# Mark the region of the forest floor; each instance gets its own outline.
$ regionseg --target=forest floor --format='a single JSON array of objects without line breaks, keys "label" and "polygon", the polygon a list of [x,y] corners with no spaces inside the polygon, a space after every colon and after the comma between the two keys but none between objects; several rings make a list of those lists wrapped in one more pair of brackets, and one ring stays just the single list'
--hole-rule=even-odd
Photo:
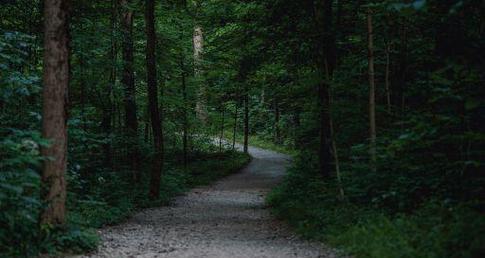
[{"label": "forest floor", "polygon": [[185,195],[177,198],[169,206],[144,210],[135,215],[125,223],[100,230],[101,239],[102,243],[97,252],[82,257],[208,257],[212,258],[225,257],[273,257],[277,258],[294,257],[339,257],[335,251],[319,243],[306,241],[295,235],[287,225],[271,216],[269,208],[265,204],[265,196],[283,177],[290,160],[289,156],[266,150],[250,147],[249,152],[253,158],[249,165],[238,173],[221,180],[211,185],[194,189]]}]

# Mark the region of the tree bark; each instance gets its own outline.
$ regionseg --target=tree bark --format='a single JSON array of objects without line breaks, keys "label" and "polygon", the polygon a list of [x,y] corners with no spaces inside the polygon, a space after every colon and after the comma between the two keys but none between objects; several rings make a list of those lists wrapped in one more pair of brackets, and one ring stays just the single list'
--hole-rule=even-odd
[{"label": "tree bark", "polygon": [[372,16],[372,12],[369,8],[367,15],[368,39],[368,64],[369,86],[369,124],[370,144],[370,148],[371,168],[374,172],[376,169],[376,125],[375,102],[375,81],[374,62],[373,29]]},{"label": "tree bark", "polygon": [[248,149],[249,131],[249,96],[248,87],[246,83],[244,83],[244,134],[243,149],[244,153],[248,153]]},{"label": "tree bark", "polygon": [[146,107],[146,115],[144,123],[144,143],[147,144],[151,141],[150,132],[150,126],[151,128],[150,120],[149,115],[150,117],[150,108],[149,103]]},{"label": "tree bark", "polygon": [[[81,52],[79,55],[79,60],[80,82],[80,104],[81,114],[80,112],[82,128],[84,132],[87,132],[87,125],[85,108],[86,104],[86,90],[85,69],[84,58],[85,60],[83,47],[81,46],[80,50]],[[86,144],[86,140],[83,140],[83,144],[86,148],[87,150]],[[81,26],[81,30],[83,30],[83,26]]]},{"label": "tree bark", "polygon": [[237,128],[238,112],[238,102],[236,102],[235,105],[234,122],[233,131],[232,148],[233,152],[235,149],[236,140]]},{"label": "tree bark", "polygon": [[[403,17],[401,21],[400,30],[400,39],[399,54],[399,58],[396,71],[395,82],[392,86],[396,89],[393,92],[394,104],[396,107],[400,107],[399,114],[403,119],[405,115],[404,105],[405,103],[405,92],[407,76],[408,64],[408,27],[408,20]],[[405,128],[403,122],[401,125],[401,131]]]},{"label": "tree bark", "polygon": [[198,84],[198,88],[196,106],[196,115],[199,120],[205,125],[208,121],[207,100],[207,91],[206,86],[201,77],[202,73],[202,65],[204,45],[203,29],[199,23],[198,25],[198,20],[200,5],[199,1],[194,1],[195,5],[196,12],[194,17],[195,23],[193,34],[193,47],[194,69],[194,75],[196,80]]},{"label": "tree bark", "polygon": [[224,135],[225,115],[225,108],[223,103],[222,110],[222,116],[221,127],[219,143],[219,152],[222,152],[223,139]]},{"label": "tree bark", "polygon": [[110,56],[111,62],[110,77],[110,81],[108,89],[105,97],[107,102],[103,109],[103,115],[101,124],[107,141],[103,144],[104,158],[104,166],[111,169],[113,164],[112,159],[111,140],[113,113],[113,106],[112,95],[116,82],[116,77],[117,49],[116,37],[115,33],[116,29],[117,9],[117,0],[112,0],[111,3],[112,12],[111,17],[111,43]]},{"label": "tree bark", "polygon": [[182,54],[181,58],[182,82],[182,86],[183,108],[183,161],[184,167],[186,170],[188,163],[188,127],[189,129],[187,110],[187,94],[186,75],[184,59],[183,60],[184,56]]},{"label": "tree bark", "polygon": [[125,96],[124,100],[125,110],[125,118],[126,134],[129,139],[127,148],[128,150],[127,157],[130,162],[134,181],[138,182],[140,179],[139,163],[140,159],[139,155],[138,138],[138,125],[137,116],[136,95],[134,75],[133,35],[133,12],[130,8],[131,0],[121,0],[121,6],[123,11],[121,19],[121,23],[123,34],[123,50],[122,48],[123,56],[123,72],[122,83],[125,88]]},{"label": "tree bark", "polygon": [[339,192],[339,196],[340,200],[344,200],[345,195],[342,182],[340,168],[340,163],[338,154],[337,143],[335,138],[333,121],[334,120],[330,119],[330,124],[332,136],[332,152],[334,157],[335,165],[335,173],[336,175]]},{"label": "tree bark", "polygon": [[155,5],[154,0],[146,0],[146,11],[145,15],[146,25],[146,35],[147,39],[146,54],[147,76],[148,98],[153,135],[155,154],[151,169],[150,188],[150,197],[153,199],[158,199],[160,194],[160,183],[163,166],[163,137],[158,101],[157,76],[155,49],[156,43],[155,22],[154,17]]},{"label": "tree bark", "polygon": [[40,222],[42,224],[60,225],[64,224],[66,210],[65,206],[66,198],[66,186],[65,173],[67,165],[67,94],[69,83],[70,70],[69,59],[69,0],[45,0],[44,5],[44,47],[43,80],[43,107],[42,134],[43,138],[51,140],[51,144],[47,147],[43,147],[41,151],[43,156],[49,158],[44,160],[42,178],[42,199],[48,204],[41,213]]},{"label": "tree bark", "polygon": [[332,33],[332,0],[320,0],[316,2],[315,9],[315,21],[319,36],[316,43],[317,53],[317,67],[321,80],[318,86],[318,99],[320,112],[319,145],[319,169],[321,176],[326,177],[330,176],[331,172],[332,153],[331,152],[331,140],[330,115],[329,111],[330,107],[329,90],[330,87],[329,80],[332,76],[335,65],[335,60],[336,56],[335,49],[335,38]]},{"label": "tree bark", "polygon": [[386,61],[385,80],[385,87],[386,93],[387,109],[388,113],[391,113],[391,100],[390,81],[390,55],[391,47],[389,42],[386,47],[386,52],[385,50],[386,56]]},{"label": "tree bark", "polygon": [[275,99],[274,102],[274,108],[275,122],[274,126],[275,130],[275,136],[274,134],[275,139],[274,140],[276,144],[279,144],[281,139],[280,120],[280,114],[279,105],[277,99]]}]

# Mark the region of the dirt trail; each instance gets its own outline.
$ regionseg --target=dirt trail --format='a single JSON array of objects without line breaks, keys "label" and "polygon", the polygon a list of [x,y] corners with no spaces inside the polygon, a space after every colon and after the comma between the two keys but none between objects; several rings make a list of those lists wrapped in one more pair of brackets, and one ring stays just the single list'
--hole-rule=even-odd
[{"label": "dirt trail", "polygon": [[253,158],[250,164],[239,173],[228,177],[209,186],[194,189],[187,194],[179,197],[170,206],[145,210],[137,214],[126,223],[101,230],[102,244],[97,253],[85,257],[196,257],[218,258],[267,257],[281,258],[290,257],[337,257],[334,251],[320,244],[305,241],[297,237],[282,223],[274,219],[265,205],[264,199],[269,190],[280,181],[289,162],[289,157],[281,154],[257,148],[250,147],[249,151]]}]

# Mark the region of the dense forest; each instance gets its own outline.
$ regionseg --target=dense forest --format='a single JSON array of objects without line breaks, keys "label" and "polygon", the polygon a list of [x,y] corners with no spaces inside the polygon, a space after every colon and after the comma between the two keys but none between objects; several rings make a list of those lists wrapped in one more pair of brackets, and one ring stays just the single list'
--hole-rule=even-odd
[{"label": "dense forest", "polygon": [[[290,225],[292,230],[307,241],[320,242],[357,257],[485,257],[485,57],[485,0],[175,0],[1,0],[0,7],[0,257],[25,257],[93,252],[102,242],[95,229],[122,223],[141,210],[166,206],[175,198],[195,187],[206,186],[240,170],[250,162],[252,146],[293,156],[292,161],[282,181],[265,197],[272,215]],[[263,257],[248,252],[246,257]]]}]

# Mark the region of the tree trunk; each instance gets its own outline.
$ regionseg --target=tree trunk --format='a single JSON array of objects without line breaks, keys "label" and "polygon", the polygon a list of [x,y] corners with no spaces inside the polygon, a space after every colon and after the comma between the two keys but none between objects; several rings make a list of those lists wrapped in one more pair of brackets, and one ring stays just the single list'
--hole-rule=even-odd
[{"label": "tree trunk", "polygon": [[234,122],[233,131],[232,148],[233,152],[235,149],[236,140],[237,128],[238,111],[238,104],[236,101],[235,105]]},{"label": "tree trunk", "polygon": [[372,16],[372,12],[369,8],[367,15],[368,37],[368,64],[369,86],[369,109],[370,147],[371,169],[374,171],[376,170],[376,125],[375,102],[375,83],[374,62],[373,31]]},{"label": "tree trunk", "polygon": [[130,8],[131,0],[121,0],[121,5],[123,12],[121,19],[121,23],[123,32],[123,72],[122,83],[125,88],[125,118],[126,134],[129,139],[127,148],[128,150],[127,157],[130,162],[134,181],[138,182],[140,179],[139,163],[140,159],[139,155],[138,138],[138,124],[137,117],[136,96],[134,74],[133,35],[133,12]]},{"label": "tree trunk", "polygon": [[391,100],[390,81],[390,55],[391,47],[389,42],[388,45],[386,47],[386,52],[385,50],[386,56],[386,61],[385,80],[386,99],[387,103],[387,110],[390,115],[391,111]]},{"label": "tree trunk", "polygon": [[41,213],[40,224],[60,225],[65,223],[65,219],[66,183],[65,174],[67,163],[67,94],[69,83],[70,68],[69,61],[69,11],[68,0],[45,0],[44,5],[44,47],[43,90],[42,137],[51,141],[50,146],[42,148],[42,156],[50,158],[44,160],[42,178],[42,199],[48,204]]},{"label": "tree trunk", "polygon": [[300,115],[300,111],[297,107],[297,109],[295,109],[293,117],[293,144],[295,149],[298,149],[300,146],[300,138],[298,134],[298,130],[300,126],[301,122]]},{"label": "tree trunk", "polygon": [[115,33],[116,29],[117,9],[117,0],[112,0],[111,3],[112,12],[111,17],[111,42],[110,57],[112,62],[110,72],[110,81],[108,89],[105,97],[107,101],[106,105],[103,109],[103,116],[101,124],[102,124],[103,131],[107,140],[103,145],[104,157],[104,166],[108,168],[112,168],[113,162],[112,162],[111,139],[112,128],[113,112],[112,94],[116,83],[117,46]]},{"label": "tree trunk", "polygon": [[144,123],[144,143],[147,144],[150,142],[150,126],[151,128],[150,120],[148,116],[150,116],[150,109],[148,104],[146,109],[147,111],[146,116]]},{"label": "tree trunk", "polygon": [[249,124],[249,96],[248,87],[246,83],[244,83],[244,136],[243,149],[244,153],[248,153]]},{"label": "tree trunk", "polygon": [[316,61],[321,80],[318,86],[318,91],[320,115],[320,126],[319,137],[320,141],[319,146],[319,166],[320,174],[324,177],[330,176],[331,170],[332,155],[331,150],[331,140],[330,115],[329,111],[330,107],[329,92],[329,82],[335,66],[335,60],[336,56],[335,51],[335,38],[332,34],[332,0],[323,0],[321,1],[317,1],[315,7],[315,22],[319,33],[319,37],[316,43],[317,51],[317,59]]},{"label": "tree trunk", "polygon": [[334,120],[330,119],[330,124],[332,136],[332,152],[334,157],[335,165],[335,173],[336,175],[339,192],[339,196],[340,200],[344,200],[345,195],[342,182],[340,169],[340,165],[337,147],[337,143],[335,138],[333,121]]},{"label": "tree trunk", "polygon": [[[84,55],[84,51],[81,46],[79,57],[79,61],[80,81],[80,86],[81,90],[80,95],[80,106],[81,112],[80,112],[82,128],[84,132],[87,132],[87,125],[85,108],[86,104],[86,87],[85,72]],[[86,141],[87,140],[82,140],[84,146],[87,150]],[[81,26],[81,31],[83,28],[83,26]]]},{"label": "tree trunk", "polygon": [[275,139],[274,140],[276,144],[279,144],[281,139],[280,120],[280,113],[278,101],[275,98],[274,103],[274,108],[275,122],[274,126],[275,130],[275,136],[274,134]]},{"label": "tree trunk", "polygon": [[222,148],[224,133],[225,114],[225,108],[223,103],[222,110],[222,116],[221,127],[219,143],[219,152],[222,152]]},{"label": "tree trunk", "polygon": [[158,199],[160,194],[160,183],[163,166],[163,136],[160,115],[158,105],[157,73],[156,68],[156,58],[155,54],[156,40],[154,13],[155,5],[154,0],[146,0],[146,11],[145,15],[146,25],[146,35],[147,39],[146,54],[148,98],[152,128],[153,132],[154,145],[156,154],[152,163],[150,183],[150,195],[151,199]]},{"label": "tree trunk", "polygon": [[188,126],[189,128],[187,113],[187,93],[186,76],[184,58],[183,54],[181,57],[182,83],[182,87],[183,107],[183,161],[184,167],[186,170],[188,163]]},{"label": "tree trunk", "polygon": [[[400,31],[400,41],[398,67],[396,70],[395,82],[392,86],[396,89],[393,92],[394,104],[396,107],[400,107],[399,112],[399,116],[403,119],[405,115],[404,105],[405,103],[405,93],[407,76],[408,64],[408,29],[407,27],[409,23],[407,19],[403,17],[401,22]],[[401,130],[404,130],[404,123],[401,123]]]},{"label": "tree trunk", "polygon": [[[201,77],[202,73],[202,69],[203,51],[204,45],[203,30],[201,26],[197,24],[194,28],[193,35],[194,74],[199,87],[197,92],[196,111],[196,116],[204,125],[207,124],[208,119],[207,104],[207,91],[206,86]],[[197,1],[196,3],[196,9],[199,9]],[[197,14],[195,18],[197,20]]]}]

